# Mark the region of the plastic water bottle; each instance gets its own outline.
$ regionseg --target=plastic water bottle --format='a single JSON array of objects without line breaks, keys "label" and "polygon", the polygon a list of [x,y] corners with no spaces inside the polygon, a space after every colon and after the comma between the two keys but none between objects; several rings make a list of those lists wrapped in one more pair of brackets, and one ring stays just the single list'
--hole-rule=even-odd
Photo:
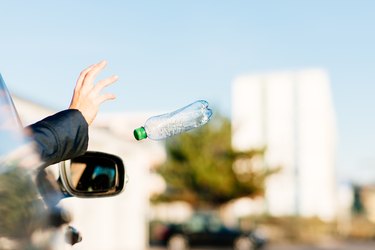
[{"label": "plastic water bottle", "polygon": [[161,140],[171,136],[176,135],[181,133],[192,129],[197,128],[207,123],[210,119],[212,115],[212,111],[209,107],[208,101],[200,100],[195,102],[173,112],[151,117],[145,122],[144,126],[138,128],[134,130],[134,136],[137,140],[141,140],[147,138],[147,137],[153,140]]}]

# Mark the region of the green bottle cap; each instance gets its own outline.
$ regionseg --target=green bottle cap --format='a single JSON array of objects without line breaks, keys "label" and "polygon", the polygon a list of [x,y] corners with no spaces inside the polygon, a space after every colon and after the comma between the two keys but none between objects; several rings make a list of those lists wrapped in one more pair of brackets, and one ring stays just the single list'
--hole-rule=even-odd
[{"label": "green bottle cap", "polygon": [[137,140],[141,140],[147,138],[147,134],[144,127],[140,127],[134,130],[134,136]]}]

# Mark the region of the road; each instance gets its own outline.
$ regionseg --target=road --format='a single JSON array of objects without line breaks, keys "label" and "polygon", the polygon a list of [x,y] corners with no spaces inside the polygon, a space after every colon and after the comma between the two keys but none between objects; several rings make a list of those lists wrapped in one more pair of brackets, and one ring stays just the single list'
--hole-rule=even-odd
[{"label": "road", "polygon": [[[319,245],[313,246],[315,245],[303,245],[283,244],[270,244],[263,250],[374,250],[375,248],[375,241],[371,241],[369,242],[338,242],[326,244]],[[189,250],[218,250],[217,248],[192,248]],[[167,250],[164,248],[153,248],[153,247],[148,250]],[[231,248],[223,248],[219,250],[232,250]]]},{"label": "road", "polygon": [[311,245],[276,245],[274,244],[269,246],[264,250],[374,250],[375,248],[375,241],[371,242],[339,242],[321,245],[315,245],[317,246]]}]

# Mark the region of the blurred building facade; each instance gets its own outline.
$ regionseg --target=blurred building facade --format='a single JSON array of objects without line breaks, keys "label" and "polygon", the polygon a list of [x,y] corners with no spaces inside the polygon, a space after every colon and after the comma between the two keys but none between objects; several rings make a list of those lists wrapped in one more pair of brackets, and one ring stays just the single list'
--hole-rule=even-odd
[{"label": "blurred building facade", "polygon": [[361,198],[360,196],[361,201],[363,204],[364,212],[369,220],[373,223],[375,223],[375,185],[366,185],[361,188],[361,194],[360,192]]},{"label": "blurred building facade", "polygon": [[[149,169],[164,161],[165,157],[164,146],[158,142],[148,140],[136,141],[133,137],[133,129],[142,125],[150,114],[144,113],[99,114],[90,128],[89,150],[104,152],[117,155],[123,159],[129,178],[129,182],[124,191],[118,196],[107,198],[97,198],[91,199],[69,198],[61,201],[60,205],[66,208],[73,215],[73,220],[70,224],[78,229],[83,237],[83,241],[75,245],[73,249],[93,249],[97,250],[120,249],[145,250],[148,246],[148,235],[149,197],[151,192],[160,192],[163,186],[157,179],[153,179]],[[56,112],[56,111],[22,98],[14,97],[14,101],[24,125],[28,125]]]},{"label": "blurred building facade", "polygon": [[275,216],[291,216],[295,215],[308,217],[317,216],[325,220],[334,220],[337,213],[335,166],[336,138],[336,129],[335,114],[331,95],[329,78],[325,71],[318,69],[311,69],[298,71],[276,72],[268,74],[239,76],[232,85],[232,142],[234,149],[239,150],[266,148],[265,161],[266,167],[281,167],[280,171],[269,178],[266,184],[264,211]]}]

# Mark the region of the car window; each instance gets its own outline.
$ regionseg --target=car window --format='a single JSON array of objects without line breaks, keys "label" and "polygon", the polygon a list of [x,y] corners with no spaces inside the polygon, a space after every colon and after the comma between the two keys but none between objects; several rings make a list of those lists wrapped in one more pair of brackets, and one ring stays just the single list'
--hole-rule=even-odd
[{"label": "car window", "polygon": [[212,216],[214,217],[209,218],[208,223],[208,231],[213,232],[217,232],[221,230],[222,226],[222,224],[219,218]]},{"label": "car window", "polygon": [[205,230],[205,221],[203,217],[197,216],[193,216],[189,221],[186,226],[189,231],[194,233],[195,232],[201,232]]},{"label": "car window", "polygon": [[14,105],[10,94],[1,75],[0,76],[0,216],[0,249],[53,249],[52,243],[54,239],[58,239],[57,229],[51,227],[48,212],[44,203],[41,199],[35,181],[35,170],[40,166],[41,162],[39,156],[31,140],[23,133],[23,128]]},{"label": "car window", "polygon": [[2,77],[0,73],[0,142],[0,160],[7,156],[10,152],[19,148],[24,144],[27,143],[27,138],[23,134],[22,129],[22,125],[8,90]]}]

